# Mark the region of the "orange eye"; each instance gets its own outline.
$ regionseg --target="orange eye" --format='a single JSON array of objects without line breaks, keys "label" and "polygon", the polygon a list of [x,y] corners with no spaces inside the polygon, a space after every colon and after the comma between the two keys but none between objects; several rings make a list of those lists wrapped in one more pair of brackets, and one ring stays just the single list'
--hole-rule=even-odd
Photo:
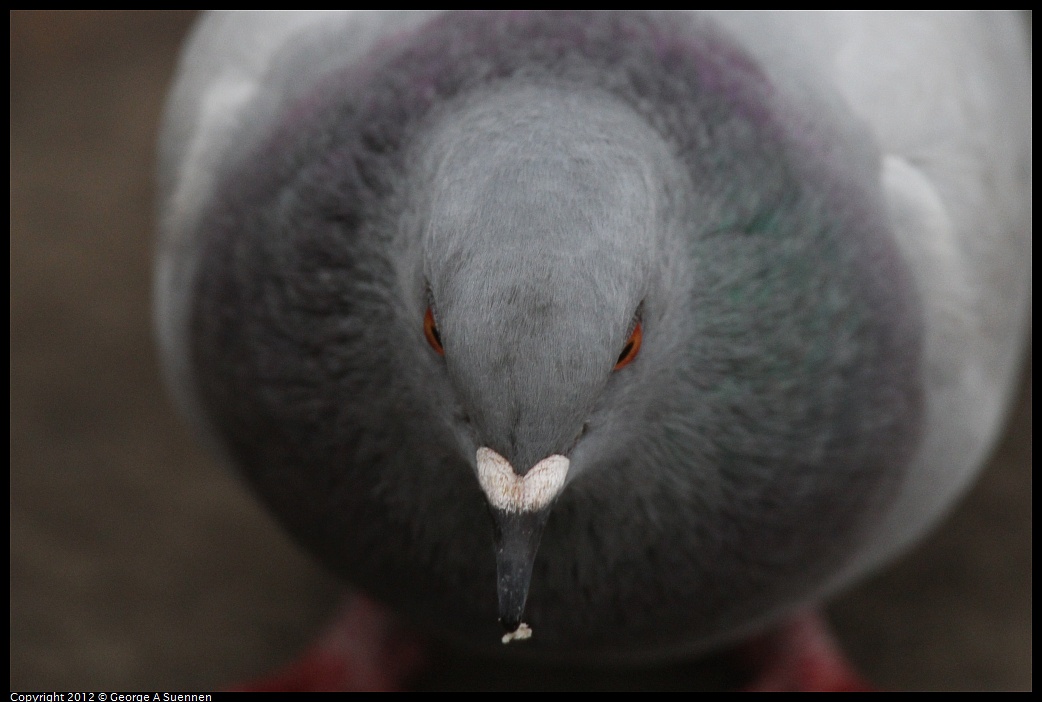
[{"label": "orange eye", "polygon": [[440,355],[444,355],[444,351],[434,318],[432,310],[429,306],[425,312],[424,323],[424,332],[427,340],[431,347]]},{"label": "orange eye", "polygon": [[619,370],[633,361],[639,352],[642,340],[642,325],[637,321],[630,336],[623,348],[614,367],[614,370]]}]

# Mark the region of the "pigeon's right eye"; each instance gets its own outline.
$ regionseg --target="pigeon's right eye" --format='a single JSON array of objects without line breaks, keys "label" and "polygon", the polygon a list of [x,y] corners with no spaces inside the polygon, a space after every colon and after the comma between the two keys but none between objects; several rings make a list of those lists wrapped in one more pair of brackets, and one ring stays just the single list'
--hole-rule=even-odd
[{"label": "pigeon's right eye", "polygon": [[633,361],[639,352],[642,340],[642,327],[639,320],[635,325],[628,340],[619,356],[616,364],[614,370],[619,370]]},{"label": "pigeon's right eye", "polygon": [[444,355],[444,349],[441,342],[440,335],[437,328],[431,307],[428,307],[425,314],[424,321],[424,331],[426,339],[432,348],[440,355]]}]

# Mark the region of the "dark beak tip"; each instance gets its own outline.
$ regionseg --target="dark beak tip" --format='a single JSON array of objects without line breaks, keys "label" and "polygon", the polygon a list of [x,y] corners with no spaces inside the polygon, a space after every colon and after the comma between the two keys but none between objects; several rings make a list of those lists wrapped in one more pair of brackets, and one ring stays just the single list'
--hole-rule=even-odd
[{"label": "dark beak tip", "polygon": [[521,624],[521,615],[509,614],[511,615],[500,615],[500,622],[505,632],[510,633],[517,631]]}]

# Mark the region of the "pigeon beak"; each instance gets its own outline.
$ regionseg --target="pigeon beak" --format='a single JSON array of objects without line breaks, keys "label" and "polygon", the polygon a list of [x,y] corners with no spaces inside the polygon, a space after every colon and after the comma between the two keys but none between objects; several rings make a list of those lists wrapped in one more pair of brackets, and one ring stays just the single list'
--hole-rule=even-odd
[{"label": "pigeon beak", "polygon": [[506,633],[503,639],[505,644],[516,638],[528,638],[532,631],[522,620],[528,594],[534,562],[542,531],[549,516],[549,507],[533,512],[507,512],[492,508],[497,569],[497,585],[500,621]]},{"label": "pigeon beak", "polygon": [[522,621],[535,558],[542,532],[549,516],[551,504],[564,487],[570,460],[562,455],[552,455],[538,462],[523,476],[517,474],[507,459],[489,448],[482,447],[477,450],[477,471],[479,482],[489,502],[493,518],[500,620],[507,632],[503,639],[505,644],[516,638],[528,638],[532,632]]}]

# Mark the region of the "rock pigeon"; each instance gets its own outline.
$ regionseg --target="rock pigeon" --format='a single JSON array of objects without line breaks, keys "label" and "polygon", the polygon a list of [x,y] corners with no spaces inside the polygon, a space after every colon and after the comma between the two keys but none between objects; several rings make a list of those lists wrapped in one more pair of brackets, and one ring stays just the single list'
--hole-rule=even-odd
[{"label": "rock pigeon", "polygon": [[249,482],[284,527],[332,570],[415,627],[472,650],[579,661],[641,661],[697,654],[763,632],[900,552],[940,518],[977,472],[1000,428],[1025,340],[1030,289],[1031,131],[1029,51],[1016,14],[645,12],[341,12],[208,14],[188,43],[168,108],[160,148],[160,240],[154,289],[158,334],[170,386],[188,417]]}]

